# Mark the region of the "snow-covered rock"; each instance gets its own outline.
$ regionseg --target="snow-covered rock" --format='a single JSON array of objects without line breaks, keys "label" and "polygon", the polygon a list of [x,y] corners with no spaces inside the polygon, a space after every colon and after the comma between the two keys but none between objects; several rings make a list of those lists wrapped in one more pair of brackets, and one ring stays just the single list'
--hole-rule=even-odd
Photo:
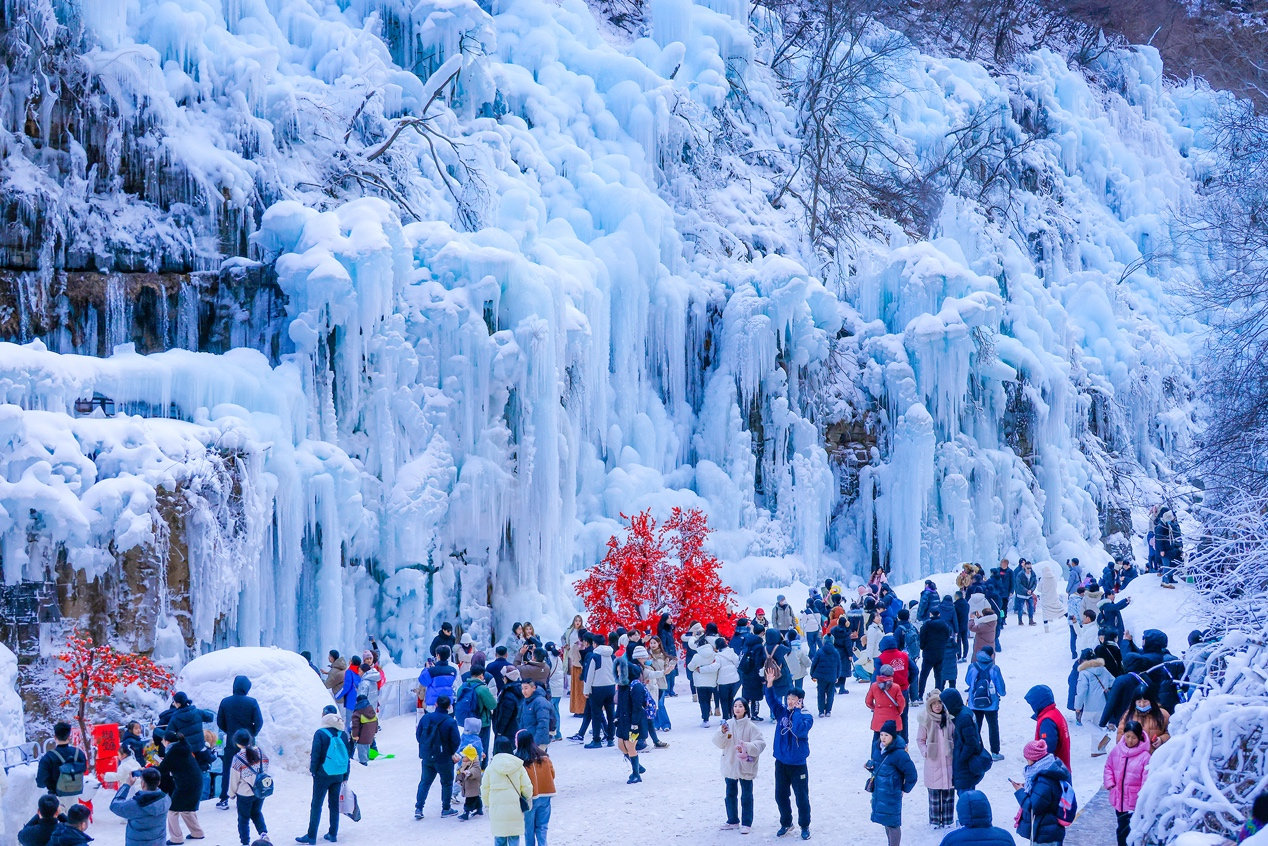
[{"label": "snow-covered rock", "polygon": [[16,656],[4,645],[0,643],[0,747],[21,745],[25,740],[24,707],[17,689],[18,667]]},{"label": "snow-covered rock", "polygon": [[231,695],[234,677],[245,674],[251,681],[250,695],[259,701],[265,724],[258,741],[276,765],[293,771],[306,771],[313,732],[319,728],[323,708],[332,703],[332,698],[320,679],[302,657],[293,652],[277,648],[237,647],[214,651],[195,658],[181,670],[176,687],[188,694],[197,707],[215,712],[223,698]]}]

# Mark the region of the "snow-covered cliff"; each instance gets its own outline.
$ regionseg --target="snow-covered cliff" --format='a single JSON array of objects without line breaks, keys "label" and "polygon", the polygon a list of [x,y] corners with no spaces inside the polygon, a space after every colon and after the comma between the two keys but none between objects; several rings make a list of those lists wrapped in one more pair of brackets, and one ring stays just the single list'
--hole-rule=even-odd
[{"label": "snow-covered cliff", "polygon": [[[860,572],[881,562],[901,581],[964,560],[1081,555],[1130,527],[1129,512],[1169,480],[1171,454],[1192,437],[1190,333],[1171,297],[1199,259],[1175,232],[1200,172],[1211,93],[1166,85],[1153,50],[1110,51],[1082,69],[1045,50],[1023,55],[1007,75],[907,47],[894,53],[868,102],[867,142],[887,151],[881,170],[923,175],[923,226],[899,225],[878,200],[830,253],[810,240],[800,204],[798,93],[769,66],[785,34],[775,13],[733,0],[648,0],[633,35],[614,29],[581,0],[339,0],[19,0],[6,6],[9,84],[4,90],[0,204],[12,225],[0,248],[0,409],[0,555],[6,580],[66,581],[83,616],[117,606],[116,586],[142,587],[139,620],[113,624],[146,648],[175,620],[189,644],[274,644],[317,651],[377,632],[402,663],[415,661],[439,619],[456,614],[478,629],[518,619],[562,618],[574,604],[565,575],[595,561],[622,513],[677,504],[704,507],[719,530],[714,545],[741,591],[791,575]],[[76,399],[113,399],[116,415],[73,416]]]}]

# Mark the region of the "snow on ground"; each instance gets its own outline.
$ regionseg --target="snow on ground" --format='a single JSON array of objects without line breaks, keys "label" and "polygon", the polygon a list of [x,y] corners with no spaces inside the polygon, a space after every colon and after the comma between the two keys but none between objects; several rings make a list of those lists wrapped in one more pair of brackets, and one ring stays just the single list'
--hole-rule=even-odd
[{"label": "snow on ground", "polygon": [[[641,841],[722,844],[740,840],[739,834],[717,830],[724,818],[718,754],[711,742],[718,720],[707,730],[699,727],[699,712],[687,694],[668,704],[674,730],[663,736],[672,746],[642,756],[647,772],[643,785],[626,786],[628,770],[616,749],[587,750],[566,741],[550,747],[557,773],[558,794],[553,802],[550,836],[553,843],[569,844]],[[488,842],[488,822],[439,819],[439,798],[434,787],[422,822],[414,822],[411,815],[418,769],[412,718],[387,719],[378,745],[398,757],[372,762],[366,770],[354,765],[353,783],[364,814],[360,823],[341,820],[340,843],[380,844],[405,842],[405,836],[439,846]],[[862,685],[851,683],[848,696],[838,697],[832,719],[817,720],[811,735],[812,753],[810,760],[812,827],[816,840],[839,840],[845,832],[861,835],[859,843],[883,843],[883,830],[869,822],[869,796],[862,790],[871,736]],[[981,786],[991,798],[997,823],[1009,828],[1016,809],[1007,778],[1021,778],[1021,745],[1033,737],[1033,722],[1022,698],[1031,684],[1048,683],[1062,702],[1069,665],[1067,627],[1008,627],[1003,632],[1000,664],[1009,691],[1000,715],[1005,761],[995,764]],[[1135,600],[1125,615],[1130,628],[1162,628],[1177,652],[1193,623],[1185,617],[1188,590],[1162,591],[1157,575],[1142,576],[1127,592]],[[274,842],[285,843],[304,832],[311,786],[309,778],[281,772],[275,795],[266,802],[264,811]],[[773,796],[773,767],[768,746],[759,770],[754,832],[745,842],[771,842],[778,822]],[[1103,759],[1088,758],[1092,729],[1073,727],[1075,790],[1086,801],[1099,789]],[[913,846],[939,843],[943,834],[927,827],[927,794],[922,783],[904,801],[904,843]],[[236,815],[206,802],[200,816],[208,835],[207,845],[236,843]],[[90,833],[100,846],[122,846],[123,825],[107,813],[99,813]],[[574,732],[580,721],[564,713],[564,734]],[[915,598],[918,584],[898,587],[903,599]],[[785,592],[794,600],[804,595],[805,587],[792,585]],[[943,589],[951,576],[934,578]],[[225,667],[227,681],[238,669]],[[913,755],[920,769],[919,753],[912,744]],[[686,691],[685,678],[680,678],[679,691]]]}]

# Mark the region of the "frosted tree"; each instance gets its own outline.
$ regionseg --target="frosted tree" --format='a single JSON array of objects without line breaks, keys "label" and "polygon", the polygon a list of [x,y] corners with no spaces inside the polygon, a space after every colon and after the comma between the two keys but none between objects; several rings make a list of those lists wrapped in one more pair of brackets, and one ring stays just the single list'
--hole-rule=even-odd
[{"label": "frosted tree", "polygon": [[1166,844],[1185,831],[1206,831],[1234,837],[1256,795],[1268,788],[1268,630],[1263,609],[1268,601],[1268,495],[1243,493],[1229,499],[1219,510],[1209,509],[1203,513],[1205,532],[1183,569],[1196,585],[1200,612],[1220,639],[1211,646],[1187,654],[1187,679],[1192,698],[1178,708],[1171,722],[1172,739],[1154,754],[1133,822],[1133,844]]}]

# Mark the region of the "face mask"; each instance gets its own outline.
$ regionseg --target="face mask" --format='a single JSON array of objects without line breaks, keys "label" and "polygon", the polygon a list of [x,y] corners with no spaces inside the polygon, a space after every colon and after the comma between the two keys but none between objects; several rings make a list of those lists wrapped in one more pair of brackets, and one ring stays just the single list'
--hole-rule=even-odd
[{"label": "face mask", "polygon": [[1148,713],[1151,709],[1151,705],[1147,704],[1143,706],[1137,705],[1137,711],[1144,713]]}]

